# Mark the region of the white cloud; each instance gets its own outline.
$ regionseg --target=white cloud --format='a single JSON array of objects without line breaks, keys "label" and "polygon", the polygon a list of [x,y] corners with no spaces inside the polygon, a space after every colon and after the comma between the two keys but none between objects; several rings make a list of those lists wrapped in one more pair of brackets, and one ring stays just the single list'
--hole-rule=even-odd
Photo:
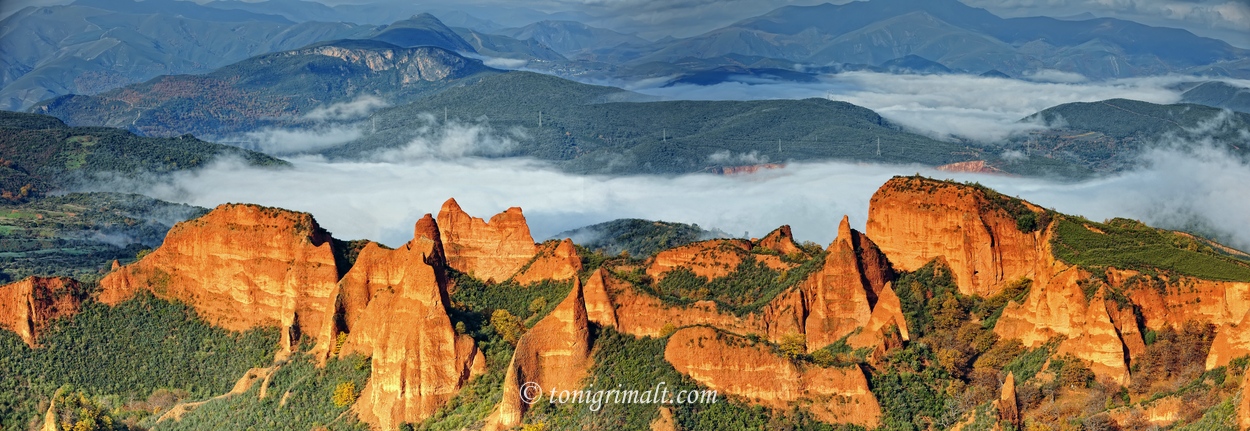
[{"label": "white cloud", "polygon": [[373,154],[369,158],[382,162],[402,163],[426,160],[431,158],[446,159],[479,156],[503,156],[517,147],[517,140],[528,139],[526,132],[518,127],[511,128],[504,133],[499,133],[485,121],[467,123],[454,120],[439,125],[435,116],[425,112],[417,117],[425,123],[414,131],[417,135],[406,144],[398,148],[383,150]]},{"label": "white cloud", "polygon": [[363,135],[360,128],[354,125],[322,125],[309,128],[286,129],[278,128],[266,128],[258,131],[246,133],[242,139],[246,142],[241,146],[269,154],[282,155],[314,152],[339,146],[351,141],[358,139]]},{"label": "white cloud", "polygon": [[984,141],[1000,140],[1013,134],[1045,127],[1041,124],[1020,123],[1020,119],[1044,109],[1069,102],[1087,102],[1117,98],[1126,98],[1163,104],[1179,102],[1180,93],[1168,87],[1193,78],[1176,76],[1170,77],[1136,78],[1093,83],[1068,83],[1038,82],[967,75],[901,75],[866,72],[849,72],[822,76],[816,83],[771,83],[754,85],[732,82],[709,86],[683,85],[664,87],[654,81],[622,85],[629,90],[670,100],[734,100],[795,99],[821,97],[844,101],[874,110],[887,119],[916,131],[939,138],[957,136]]},{"label": "white cloud", "polygon": [[390,104],[380,98],[366,95],[351,101],[332,104],[327,106],[314,109],[305,115],[303,119],[314,121],[333,121],[354,120],[366,117],[367,116],[378,109],[390,106]]}]

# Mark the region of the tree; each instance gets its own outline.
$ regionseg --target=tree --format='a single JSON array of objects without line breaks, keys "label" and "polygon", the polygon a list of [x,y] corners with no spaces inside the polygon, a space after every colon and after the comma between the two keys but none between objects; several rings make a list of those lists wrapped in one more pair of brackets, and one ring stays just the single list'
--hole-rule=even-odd
[{"label": "tree", "polygon": [[784,335],[780,341],[780,348],[781,352],[791,359],[795,359],[800,357],[806,353],[807,350],[805,334],[795,333]]},{"label": "tree", "polygon": [[517,344],[525,329],[522,320],[505,309],[497,309],[492,313],[490,322],[497,334],[501,336],[504,340],[513,345]]},{"label": "tree", "polygon": [[342,382],[337,385],[333,394],[333,401],[336,407],[345,407],[353,403],[357,397],[355,383],[350,381],[346,382]]}]

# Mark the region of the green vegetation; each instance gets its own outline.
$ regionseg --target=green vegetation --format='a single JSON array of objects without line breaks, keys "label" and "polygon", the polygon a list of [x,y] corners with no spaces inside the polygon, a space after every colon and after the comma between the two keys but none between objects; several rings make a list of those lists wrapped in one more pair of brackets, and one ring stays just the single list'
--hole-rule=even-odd
[{"label": "green vegetation", "polygon": [[[504,310],[532,325],[552,310],[568,295],[572,288],[572,281],[560,282],[546,280],[527,286],[522,286],[510,280],[503,283],[487,283],[468,275],[452,271],[451,277],[454,281],[455,287],[451,299],[455,306],[460,307],[489,316],[497,310]],[[541,298],[547,304],[539,309],[532,311],[531,306]]]},{"label": "green vegetation", "polygon": [[137,136],[124,130],[99,127],[68,127],[51,117],[0,111],[0,203],[22,202],[80,182],[89,182],[96,175],[108,172],[123,175],[160,174],[202,166],[219,156],[237,157],[253,165],[266,166],[286,166],[287,162],[258,153],[234,147],[202,141],[188,135],[169,138],[153,138]]},{"label": "green vegetation", "polygon": [[0,205],[0,277],[0,283],[21,279],[31,275],[50,276],[55,275],[68,276],[87,281],[97,279],[115,259],[125,263],[133,260],[144,250],[159,246],[168,230],[176,222],[200,216],[207,211],[202,208],[165,202],[139,195],[108,193],[71,193],[14,205]]},{"label": "green vegetation", "polygon": [[86,303],[79,315],[53,323],[41,336],[39,349],[30,349],[13,333],[0,330],[0,429],[11,431],[25,430],[29,421],[43,413],[44,404],[62,385],[69,384],[88,394],[111,397],[113,406],[128,406],[125,419],[132,424],[152,412],[172,405],[171,399],[205,398],[228,391],[246,370],[269,363],[277,346],[277,328],[258,329],[237,334],[210,326],[185,305],[157,299],[143,292],[135,298],[112,307],[92,302]]},{"label": "green vegetation", "polygon": [[[552,76],[526,72],[511,72],[483,77],[478,83],[448,89],[408,104],[385,109],[375,114],[379,129],[350,144],[327,151],[332,157],[351,157],[409,143],[415,121],[424,113],[445,113],[459,123],[488,117],[489,127],[500,130],[524,130],[524,135],[512,134],[518,144],[503,156],[526,156],[560,163],[569,171],[591,173],[677,173],[716,171],[719,167],[757,164],[762,159],[775,162],[834,159],[939,165],[979,157],[980,149],[966,145],[939,141],[904,131],[864,107],[822,99],[749,101],[689,101],[633,102],[644,98],[617,88],[587,85]],[[544,120],[541,127],[537,124],[540,111]],[[877,154],[878,137],[881,142],[881,155]]]},{"label": "green vegetation", "polygon": [[989,208],[982,208],[1000,210],[1015,219],[1017,228],[1022,232],[1029,233],[1044,229],[1048,226],[1054,215],[1051,211],[1043,209],[1037,212],[1032,209],[1021,199],[1004,195],[994,190],[977,183],[964,183],[982,192],[988,202]]},{"label": "green vegetation", "polygon": [[1084,267],[1098,274],[1110,267],[1135,270],[1148,274],[1157,274],[1159,270],[1169,274],[1186,275],[1210,280],[1250,281],[1250,262],[1237,259],[1217,251],[1210,242],[1187,234],[1152,228],[1139,222],[1118,218],[1105,223],[1097,223],[1080,218],[1064,216],[1059,218],[1052,241],[1055,256],[1062,261]]},{"label": "green vegetation", "polygon": [[718,308],[741,316],[760,309],[779,294],[797,285],[814,272],[820,269],[824,262],[825,254],[821,253],[806,258],[798,267],[785,271],[779,271],[771,268],[753,256],[748,256],[728,275],[711,280],[695,274],[689,269],[681,267],[669,271],[658,283],[640,286],[670,304],[687,305],[699,300],[711,300],[717,303]]},{"label": "green vegetation", "polygon": [[[1235,154],[1245,156],[1250,154],[1250,147],[1241,144],[1244,140],[1238,131],[1250,129],[1250,114],[1242,113],[1223,114],[1221,109],[1191,104],[1162,105],[1126,99],[1113,99],[1104,101],[1069,103],[1049,108],[1022,120],[1042,122],[1053,125],[1052,129],[1017,138],[1008,147],[1027,156],[1002,164],[1007,168],[1017,171],[1015,164],[1034,164],[1050,162],[1060,162],[1099,172],[1116,171],[1136,166],[1140,163],[1139,156],[1143,150],[1173,143],[1197,142],[1206,138]],[[1051,171],[1062,172],[1052,167]]]},{"label": "green vegetation", "polygon": [[729,236],[718,230],[706,231],[697,225],[635,219],[619,219],[559,233],[554,238],[572,238],[575,243],[592,251],[600,251],[607,256],[615,256],[624,253],[629,257],[643,258],[651,256],[660,251],[711,238]]},{"label": "green vegetation", "polygon": [[[1008,370],[1020,373],[1034,364],[1014,363],[1026,352],[1018,340],[999,340],[991,325],[982,324],[989,318],[997,319],[1008,300],[1020,297],[1030,283],[1020,281],[996,296],[988,299],[959,294],[950,269],[936,260],[913,272],[900,274],[894,285],[900,301],[912,341],[901,349],[894,349],[877,363],[870,364],[870,384],[882,407],[884,430],[921,430],[933,427],[940,429],[949,428],[974,408],[997,398],[1001,383]],[[1050,355],[1044,353],[1036,365],[1038,369]]]},{"label": "green vegetation", "polygon": [[[669,391],[705,389],[673,368],[663,357],[667,339],[646,337],[640,338],[618,333],[609,327],[596,332],[594,356],[594,365],[587,380],[586,388],[624,388],[645,391],[663,381]],[[716,403],[667,405],[673,409],[674,421],[679,429],[698,430],[710,429],[725,430],[789,429],[830,431],[837,430],[849,431],[863,429],[855,426],[836,426],[818,422],[801,410],[779,411],[751,405],[720,393]],[[525,420],[531,424],[543,424],[549,429],[600,429],[649,430],[651,422],[659,416],[659,405],[653,404],[604,403],[599,411],[592,411],[584,404],[552,404],[539,401]]]},{"label": "green vegetation", "polygon": [[[357,388],[362,388],[370,376],[369,359],[356,355],[341,359],[331,358],[324,367],[317,367],[313,358],[301,353],[294,356],[275,370],[267,388],[265,398],[260,397],[262,382],[255,383],[244,393],[215,398],[195,408],[179,420],[161,422],[159,429],[195,431],[221,429],[222,424],[229,424],[231,429],[248,430],[298,429],[303,430],[320,429],[366,431],[370,428],[347,411],[358,395]],[[141,424],[151,426],[154,421],[150,419]]]}]

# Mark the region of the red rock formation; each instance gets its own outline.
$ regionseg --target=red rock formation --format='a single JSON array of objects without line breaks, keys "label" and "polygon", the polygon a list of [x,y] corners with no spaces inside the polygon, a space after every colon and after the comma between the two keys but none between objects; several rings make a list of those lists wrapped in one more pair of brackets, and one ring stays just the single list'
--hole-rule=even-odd
[{"label": "red rock formation", "polygon": [[807,314],[804,325],[809,351],[814,351],[835,342],[868,323],[871,316],[872,306],[868,295],[874,290],[861,269],[861,261],[853,242],[854,232],[850,229],[848,220],[845,216],[840,224],[838,236],[829,247],[823,268],[808,278],[801,287],[807,300]]},{"label": "red rock formation", "polygon": [[1018,401],[1015,388],[1014,374],[1009,371],[1001,390],[1000,397],[994,404],[998,412],[998,418],[1000,422],[1006,422],[1013,425],[1018,429],[1022,426],[1022,418],[1020,414]]},{"label": "red rock formation", "polygon": [[1107,309],[1103,288],[1099,289],[1093,298],[1087,298],[1080,283],[1089,279],[1089,274],[1077,268],[1069,268],[1061,271],[1047,283],[1041,279],[1030,292],[1024,303],[1010,303],[1004,310],[994,329],[1000,337],[1018,339],[1027,347],[1032,348],[1040,346],[1053,337],[1061,335],[1067,338],[1060,344],[1059,353],[1070,353],[1079,358],[1090,362],[1091,371],[1120,385],[1127,385],[1129,376],[1125,356],[1124,346]]},{"label": "red rock formation", "polygon": [[1013,217],[992,205],[983,192],[973,187],[914,177],[897,177],[884,184],[871,198],[867,232],[898,270],[914,271],[937,257],[945,257],[954,274],[961,293],[990,296],[998,292],[1004,284],[1025,277],[1034,278],[1037,264],[1043,260],[1041,232],[1025,233],[1019,230]]},{"label": "red rock formation", "polygon": [[428,418],[475,375],[483,371],[485,359],[470,337],[456,334],[446,311],[447,300],[445,266],[438,228],[428,213],[416,226],[414,239],[398,249],[389,250],[372,243],[361,250],[354,265],[339,284],[339,308],[343,317],[340,330],[349,334],[339,354],[359,353],[372,358],[372,374],[353,408],[361,420],[387,430],[394,429],[404,422],[415,423]]},{"label": "red rock formation", "polygon": [[783,225],[770,233],[756,243],[755,245],[762,248],[774,251],[782,255],[789,255],[797,253],[804,253],[795,241],[789,225]]},{"label": "red rock formation", "polygon": [[880,424],[880,407],[868,387],[866,377],[857,366],[843,369],[811,367],[801,369],[784,357],[775,355],[767,345],[755,344],[745,338],[725,333],[709,327],[691,327],[676,332],[670,339],[665,350],[665,359],[679,371],[705,386],[724,393],[743,397],[774,408],[785,409],[797,402],[804,403],[818,420],[830,423],[852,423],[872,428]]},{"label": "red rock formation", "polygon": [[666,273],[679,267],[685,268],[709,280],[725,276],[733,272],[743,260],[749,256],[752,245],[750,241],[739,239],[714,239],[685,245],[662,251],[655,256],[645,271],[652,279],[657,281],[662,280]]},{"label": "red rock formation", "polygon": [[86,295],[85,289],[75,280],[63,277],[29,277],[23,280],[0,287],[0,327],[17,333],[25,343],[32,347],[36,346],[39,334],[50,322],[56,319],[77,314]]},{"label": "red rock formation", "polygon": [[537,254],[512,280],[522,285],[527,285],[544,280],[567,280],[576,276],[583,268],[580,256],[570,238],[557,242],[549,242],[542,245]]},{"label": "red rock formation", "polygon": [[341,271],[336,264],[331,238],[309,214],[250,205],[225,204],[199,218],[179,223],[169,231],[162,246],[135,263],[113,271],[101,280],[102,292],[99,299],[106,304],[115,304],[132,296],[140,289],[152,291],[157,297],[185,302],[193,307],[202,318],[218,326],[232,330],[242,330],[262,326],[282,326],[284,345],[289,348],[302,332],[317,340],[316,352],[328,352],[334,304],[333,295]]},{"label": "red rock formation", "polygon": [[443,204],[437,219],[449,267],[483,280],[501,282],[510,278],[534,257],[537,249],[520,208],[513,207],[491,218],[489,222],[470,216],[463,211],[454,199],[450,199]]},{"label": "red rock formation", "polygon": [[910,340],[906,320],[902,312],[901,302],[891,286],[887,284],[878,297],[877,301],[873,308],[869,319],[860,332],[847,339],[848,345],[854,348],[869,347],[875,347],[885,343],[886,329],[891,326],[896,327],[902,340],[905,341]]},{"label": "red rock formation", "polygon": [[588,320],[604,327],[617,327],[616,311],[608,292],[606,277],[607,271],[601,267],[591,274],[583,289],[583,294]]},{"label": "red rock formation", "polygon": [[939,166],[934,168],[941,171],[952,172],[983,173],[1003,173],[1003,171],[993,166],[989,165],[983,160],[976,160],[972,161],[958,162]]},{"label": "red rock formation", "polygon": [[521,337],[506,374],[503,397],[497,409],[488,420],[493,429],[504,429],[518,426],[529,405],[522,400],[521,392],[527,383],[536,383],[544,393],[579,390],[591,364],[589,322],[581,283],[574,277],[574,287],[567,297],[552,311]]}]

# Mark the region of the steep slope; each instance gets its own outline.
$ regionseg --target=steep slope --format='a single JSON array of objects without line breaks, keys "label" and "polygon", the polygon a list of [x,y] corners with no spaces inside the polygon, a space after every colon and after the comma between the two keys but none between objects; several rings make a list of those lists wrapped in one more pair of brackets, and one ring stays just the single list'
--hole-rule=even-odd
[{"label": "steep slope", "polygon": [[307,124],[304,116],[319,107],[360,98],[385,96],[388,103],[402,103],[418,96],[494,70],[442,48],[432,47],[405,48],[379,41],[342,40],[315,44],[299,49],[265,54],[223,67],[205,75],[180,75],[166,76],[92,96],[65,96],[40,103],[33,111],[55,116],[72,125],[92,125],[124,128],[147,136],[174,136],[188,133],[209,137],[228,137],[268,126]]},{"label": "steep slope", "polygon": [[387,250],[372,242],[361,250],[354,264],[338,285],[337,315],[342,316],[335,331],[347,335],[339,353],[343,358],[355,352],[371,357],[373,373],[353,408],[361,419],[382,429],[394,429],[403,423],[417,423],[430,416],[472,378],[484,370],[485,360],[470,336],[456,334],[447,313],[446,264],[438,226],[428,214],[414,226],[414,239],[397,250]]},{"label": "steep slope", "polygon": [[140,290],[150,291],[159,298],[183,301],[194,307],[201,317],[217,326],[237,331],[264,326],[282,327],[282,347],[294,349],[304,333],[316,342],[315,350],[324,353],[331,349],[335,291],[339,275],[347,270],[337,262],[333,240],[308,214],[249,205],[222,205],[200,218],[180,223],[170,230],[162,246],[136,263],[119,268],[102,279],[99,300],[107,304],[115,304],[132,297]]},{"label": "steep slope", "polygon": [[961,292],[970,295],[993,296],[1004,284],[1020,278],[1035,276],[1037,262],[1041,260],[1042,229],[1050,222],[1047,212],[1040,208],[986,189],[969,186],[955,186],[918,177],[896,177],[881,187],[871,198],[866,230],[893,264],[900,270],[913,271],[941,256],[954,272]]},{"label": "steep slope", "polygon": [[533,240],[520,208],[514,207],[492,217],[489,222],[479,218],[472,217],[463,211],[454,199],[450,199],[443,204],[437,218],[447,257],[448,267],[483,280],[503,281],[509,279],[526,265],[535,255],[538,249]]},{"label": "steep slope", "polygon": [[0,286],[0,327],[16,333],[28,345],[33,347],[37,346],[39,333],[53,320],[76,314],[87,295],[86,289],[73,279],[65,278],[53,278],[31,277],[21,281]]},{"label": "steep slope", "polygon": [[873,394],[869,391],[867,379],[858,367],[844,368],[799,368],[785,358],[774,354],[767,346],[754,344],[747,339],[706,327],[694,327],[681,330],[671,336],[664,354],[666,360],[684,374],[711,388],[751,399],[774,408],[782,409],[794,402],[810,403],[810,411],[822,421],[832,423],[850,423],[872,428],[880,424],[880,408]]}]

